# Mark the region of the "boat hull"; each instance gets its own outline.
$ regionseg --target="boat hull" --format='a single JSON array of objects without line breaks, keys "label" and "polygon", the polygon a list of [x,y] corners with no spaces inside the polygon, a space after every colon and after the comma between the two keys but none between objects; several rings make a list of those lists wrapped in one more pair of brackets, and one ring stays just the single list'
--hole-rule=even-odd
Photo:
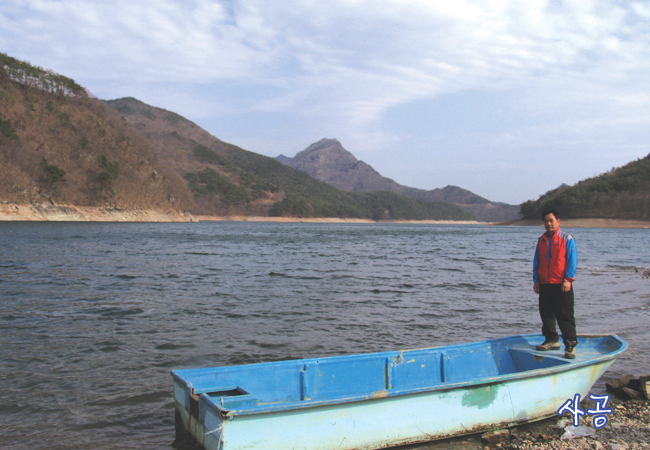
[{"label": "boat hull", "polygon": [[[390,389],[375,391],[369,396],[360,399],[353,395],[348,398],[325,398],[321,401],[290,402],[291,406],[272,404],[234,410],[225,408],[212,396],[191,394],[187,402],[188,382],[181,376],[174,376],[177,417],[181,426],[208,450],[292,449],[296,450],[331,449],[377,449],[428,441],[500,428],[533,421],[553,415],[564,402],[576,394],[586,396],[595,382],[613,362],[617,352],[624,351],[623,344],[613,351],[597,352],[599,356],[574,363],[561,360],[558,354],[539,354],[529,343],[537,338],[530,336],[507,349],[518,367],[541,365],[546,367],[464,381],[455,381],[449,371],[447,384],[443,381],[426,388],[403,389],[395,394]],[[454,359],[444,356],[461,346],[440,352],[441,361]],[[482,347],[467,347],[465,354],[480,352]],[[617,346],[608,341],[592,346]],[[444,379],[445,369],[441,367],[440,371]]]}]

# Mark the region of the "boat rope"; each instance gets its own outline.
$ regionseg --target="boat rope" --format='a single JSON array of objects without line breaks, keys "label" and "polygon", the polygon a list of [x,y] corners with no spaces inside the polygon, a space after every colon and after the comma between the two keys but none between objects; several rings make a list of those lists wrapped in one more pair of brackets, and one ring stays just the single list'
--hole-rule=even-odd
[{"label": "boat rope", "polygon": [[[213,430],[205,433],[205,435],[207,435],[212,434],[218,432],[221,434],[221,432],[223,429],[224,424],[222,423],[220,426]],[[220,435],[218,438],[218,443],[217,450],[220,450],[221,448],[222,440]]]},{"label": "boat rope", "polygon": [[220,432],[223,428],[223,422],[220,426],[213,430],[205,433],[206,435],[211,434],[218,432]]},{"label": "boat rope", "polygon": [[628,350],[633,354],[641,361],[646,365],[649,367],[650,367],[650,364],[644,360],[638,355],[629,347],[628,346]]}]

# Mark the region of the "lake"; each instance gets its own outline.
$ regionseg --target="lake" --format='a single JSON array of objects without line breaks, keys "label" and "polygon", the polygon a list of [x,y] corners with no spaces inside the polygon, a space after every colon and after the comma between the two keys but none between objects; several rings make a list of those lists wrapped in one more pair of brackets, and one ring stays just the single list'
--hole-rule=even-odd
[{"label": "lake", "polygon": [[[534,246],[544,228],[473,225],[211,222],[190,223],[68,223],[0,222],[0,379],[0,449],[182,449],[187,443],[175,441],[171,370],[444,345],[542,330],[531,275]],[[627,374],[650,374],[650,368],[641,360],[650,361],[650,280],[642,274],[650,265],[650,230],[566,228],[577,239],[579,267],[575,284],[578,333],[616,333],[628,342],[631,350],[618,359],[594,389],[604,391],[604,381]]]}]

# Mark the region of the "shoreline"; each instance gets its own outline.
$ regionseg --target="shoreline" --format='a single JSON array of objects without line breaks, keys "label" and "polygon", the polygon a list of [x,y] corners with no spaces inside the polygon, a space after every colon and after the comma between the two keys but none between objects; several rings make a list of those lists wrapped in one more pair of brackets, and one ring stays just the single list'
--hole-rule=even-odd
[{"label": "shoreline", "polygon": [[196,221],[190,214],[179,211],[150,210],[131,208],[103,207],[86,207],[66,205],[57,205],[49,203],[37,204],[24,204],[0,203],[0,222],[191,222]]},{"label": "shoreline", "polygon": [[[61,222],[66,221],[89,222],[215,222],[219,221],[246,222],[310,223],[394,223],[435,224],[521,226],[535,226],[543,228],[541,220],[518,220],[491,223],[487,222],[443,220],[394,220],[378,221],[370,219],[348,218],[302,218],[234,215],[226,216],[193,215],[182,211],[168,211],[149,209],[106,207],[92,207],[65,205],[56,205],[51,203],[35,204],[17,204],[5,202],[0,204],[0,222],[43,222],[52,221]],[[650,229],[650,221],[611,219],[588,218],[584,219],[562,219],[562,225],[566,228],[605,228]]]},{"label": "shoreline", "polygon": [[196,215],[192,216],[199,222],[210,221],[232,221],[255,222],[287,222],[298,223],[302,222],[307,223],[393,223],[444,224],[474,224],[479,225],[483,223],[475,221],[432,220],[385,220],[379,221],[370,219],[350,218],[304,218],[282,217],[258,216],[211,216]]},{"label": "shoreline", "polygon": [[[638,229],[650,229],[650,221],[619,219],[597,218],[582,218],[570,219],[560,219],[563,228],[615,228]],[[520,226],[538,226],[544,228],[540,217],[540,220],[532,219],[522,219],[494,224],[497,225]]]}]

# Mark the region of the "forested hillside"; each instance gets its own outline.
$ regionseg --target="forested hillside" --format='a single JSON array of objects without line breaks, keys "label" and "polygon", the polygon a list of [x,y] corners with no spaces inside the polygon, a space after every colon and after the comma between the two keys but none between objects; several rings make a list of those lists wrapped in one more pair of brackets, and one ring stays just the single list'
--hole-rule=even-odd
[{"label": "forested hillside", "polygon": [[87,94],[85,89],[70,79],[0,53],[0,174],[0,201],[27,204],[56,202],[80,206],[106,206],[126,208],[154,208],[164,210],[189,210],[193,208],[192,196],[184,180],[173,171],[159,164],[148,143],[111,109]]},{"label": "forested hillside", "polygon": [[131,97],[106,102],[123,116],[127,122],[151,143],[163,161],[185,179],[193,192],[196,206],[194,213],[212,215],[261,215],[299,217],[328,217],[386,219],[439,220],[475,220],[473,215],[454,205],[440,202],[422,202],[408,197],[387,192],[365,193],[352,193],[343,191],[316,179],[299,170],[288,167],[271,158],[245,150],[217,139],[190,121],[172,112],[150,106]]},{"label": "forested hillside", "polygon": [[267,157],[247,151],[217,139],[190,121],[172,112],[152,107],[131,98],[104,103],[90,96],[84,88],[71,79],[0,53],[0,202],[37,205],[50,204],[120,208],[187,211],[196,214],[363,218],[472,220],[473,216],[452,205],[420,202],[387,193],[356,195],[341,191]]},{"label": "forested hillside", "polygon": [[538,219],[542,211],[551,208],[556,208],[563,218],[603,218],[637,220],[650,220],[650,154],[645,157],[632,162],[622,167],[613,169],[602,175],[584,180],[572,186],[562,186],[543,195],[535,201],[529,200],[521,205],[521,216],[525,219],[533,218]]},{"label": "forested hillside", "polygon": [[[474,220],[474,215],[454,204],[441,201],[426,201],[391,192],[346,192],[269,158],[221,141],[178,114],[150,106],[131,98],[103,102],[92,97],[74,80],[0,53],[0,201],[21,204],[54,203],[81,206],[187,211],[195,214],[362,218],[382,220]],[[650,160],[649,156],[571,186],[563,186],[522,204],[520,213],[523,218],[537,218],[545,208],[557,208],[565,218],[601,218],[650,220]],[[451,194],[465,195],[454,202],[467,203],[467,191],[449,186],[455,190],[444,195],[447,202]]]}]

